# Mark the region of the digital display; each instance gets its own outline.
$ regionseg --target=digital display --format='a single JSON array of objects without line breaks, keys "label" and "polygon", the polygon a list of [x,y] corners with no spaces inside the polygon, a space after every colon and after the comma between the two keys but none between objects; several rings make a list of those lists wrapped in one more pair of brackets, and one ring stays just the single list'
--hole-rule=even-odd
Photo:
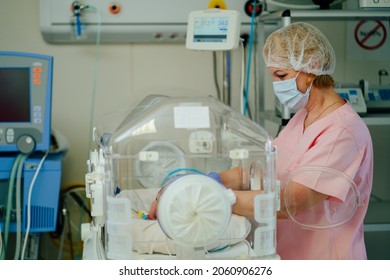
[{"label": "digital display", "polygon": [[193,42],[227,42],[228,26],[228,21],[229,23],[228,17],[195,17]]},{"label": "digital display", "polygon": [[11,123],[30,122],[31,113],[30,112],[30,68],[0,68],[0,123]]}]

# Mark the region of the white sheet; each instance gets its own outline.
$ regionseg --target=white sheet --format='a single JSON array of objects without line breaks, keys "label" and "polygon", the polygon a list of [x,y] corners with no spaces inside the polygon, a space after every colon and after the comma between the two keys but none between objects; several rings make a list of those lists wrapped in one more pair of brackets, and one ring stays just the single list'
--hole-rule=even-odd
[{"label": "white sheet", "polygon": [[[133,250],[140,254],[154,254],[175,255],[176,253],[175,243],[167,237],[161,228],[157,220],[145,220],[140,218],[137,214],[138,210],[147,213],[153,200],[155,199],[157,192],[161,189],[157,188],[150,188],[148,189],[124,190],[117,195],[120,197],[125,197],[129,199],[131,203],[133,211],[130,215],[133,216],[130,235],[132,235],[133,245]],[[205,246],[206,251],[214,252],[219,251],[221,252],[233,245],[245,240],[250,231],[251,224],[245,217],[232,214],[228,227],[219,239]]]}]

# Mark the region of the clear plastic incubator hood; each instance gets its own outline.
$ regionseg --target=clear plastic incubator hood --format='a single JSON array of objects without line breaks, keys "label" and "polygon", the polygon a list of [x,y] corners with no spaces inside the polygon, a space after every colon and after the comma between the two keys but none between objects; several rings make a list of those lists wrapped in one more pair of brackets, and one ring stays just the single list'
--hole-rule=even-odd
[{"label": "clear plastic incubator hood", "polygon": [[[171,97],[159,95],[150,95],[143,100],[126,116],[118,122],[109,124],[115,129],[108,129],[103,126],[94,128],[94,136],[99,148],[91,152],[88,163],[89,171],[86,177],[86,192],[91,201],[93,223],[82,225],[82,236],[84,243],[84,259],[219,259],[274,258],[276,243],[276,213],[278,205],[278,189],[275,176],[275,151],[268,133],[260,126],[213,97]],[[237,201],[229,183],[222,183],[219,174],[225,170],[235,170],[242,191],[256,191],[253,214],[246,216],[232,215],[232,206]],[[151,212],[154,205],[158,205],[155,219]]]}]

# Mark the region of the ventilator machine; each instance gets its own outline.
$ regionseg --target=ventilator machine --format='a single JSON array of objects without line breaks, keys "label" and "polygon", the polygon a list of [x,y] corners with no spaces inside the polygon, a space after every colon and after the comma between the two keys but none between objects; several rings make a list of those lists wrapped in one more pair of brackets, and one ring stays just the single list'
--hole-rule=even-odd
[{"label": "ventilator machine", "polygon": [[45,232],[54,231],[56,227],[62,168],[62,159],[63,153],[58,150],[52,133],[51,122],[52,77],[53,65],[53,57],[46,55],[31,53],[0,51],[0,234],[4,236],[0,252],[0,259],[7,259],[11,257],[10,245],[14,245],[8,237],[15,233],[14,259],[37,259],[39,243],[39,232]]}]

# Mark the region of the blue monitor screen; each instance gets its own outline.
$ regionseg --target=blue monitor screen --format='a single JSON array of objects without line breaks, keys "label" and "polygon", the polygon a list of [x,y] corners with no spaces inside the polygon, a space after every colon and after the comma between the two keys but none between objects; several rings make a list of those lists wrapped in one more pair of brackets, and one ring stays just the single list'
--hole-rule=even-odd
[{"label": "blue monitor screen", "polygon": [[31,117],[30,108],[30,68],[0,68],[0,122],[16,123],[23,122],[30,122],[30,115]]}]

